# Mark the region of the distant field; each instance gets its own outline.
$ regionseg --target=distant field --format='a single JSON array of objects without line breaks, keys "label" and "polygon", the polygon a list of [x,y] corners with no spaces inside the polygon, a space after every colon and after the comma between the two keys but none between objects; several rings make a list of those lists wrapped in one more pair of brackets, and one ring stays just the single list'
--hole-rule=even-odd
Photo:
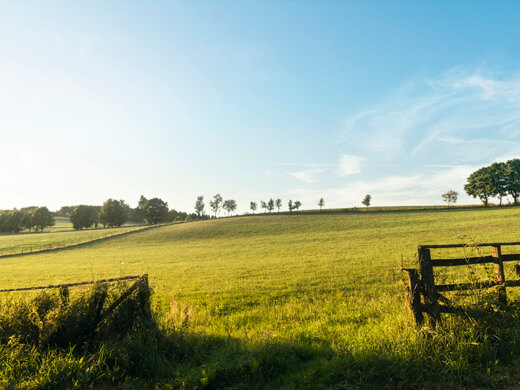
[{"label": "distant field", "polygon": [[[72,231],[74,230],[71,222],[70,221],[69,217],[61,217],[57,216],[59,217],[55,217],[55,225],[46,229],[45,232],[55,232],[68,231]],[[130,222],[123,225],[126,226],[136,226],[140,225],[138,224]],[[88,229],[91,230],[97,230],[95,229]],[[99,226],[102,227],[102,225]]]},{"label": "distant field", "polygon": [[73,230],[72,224],[70,221],[69,217],[55,217],[55,225],[46,229],[46,231],[54,232],[61,231],[66,231]]},{"label": "distant field", "polygon": [[8,234],[0,235],[0,255],[4,255],[16,253],[27,252],[56,247],[61,247],[85,241],[99,238],[128,231],[141,229],[139,226],[125,226],[118,228],[94,229],[76,231],[71,229],[58,230],[53,232]]},{"label": "distant field", "polygon": [[[404,275],[399,266],[414,266],[417,244],[505,241],[520,241],[520,208],[421,211],[402,213],[389,210],[367,213],[274,215],[219,219],[170,226],[69,250],[0,260],[0,289],[142,273],[148,273],[155,293],[154,299],[163,321],[186,327],[194,334],[236,340],[252,351],[261,347],[266,349],[265,363],[283,366],[278,377],[261,379],[275,387],[300,388],[324,388],[382,383],[392,387],[413,387],[419,383],[427,383],[431,388],[459,385],[492,385],[518,377],[518,365],[488,356],[480,349],[478,340],[461,341],[454,332],[435,335],[435,342],[416,333],[404,300]],[[195,358],[172,369],[179,378],[198,383],[194,378],[210,369],[221,376],[234,362],[224,349]],[[14,248],[44,240],[76,239],[96,231],[74,233],[0,236],[0,248]],[[248,383],[249,373],[230,383]],[[308,352],[295,357],[293,348],[303,348]],[[444,276],[456,280],[464,279],[460,273]],[[508,264],[506,272],[512,279],[512,264]]]}]

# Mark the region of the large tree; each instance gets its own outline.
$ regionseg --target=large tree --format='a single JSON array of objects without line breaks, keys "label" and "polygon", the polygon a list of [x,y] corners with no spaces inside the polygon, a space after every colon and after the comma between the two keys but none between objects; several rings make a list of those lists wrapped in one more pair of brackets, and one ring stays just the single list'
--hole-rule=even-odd
[{"label": "large tree", "polygon": [[256,212],[257,207],[257,203],[253,201],[251,201],[250,204],[250,208],[252,211],[254,215],[255,210]]},{"label": "large tree", "polygon": [[99,215],[100,221],[104,226],[113,227],[118,227],[123,225],[127,221],[128,217],[128,207],[123,200],[107,199],[101,208]]},{"label": "large tree", "polygon": [[301,208],[302,203],[299,201],[295,201],[294,204],[294,208],[297,210],[299,210],[300,206]]},{"label": "large tree", "polygon": [[211,210],[214,212],[215,218],[217,215],[219,210],[220,210],[223,200],[222,196],[218,193],[219,194],[216,194],[210,202],[210,206]]},{"label": "large tree", "polygon": [[24,224],[26,218],[27,212],[15,209],[7,213],[4,218],[2,225],[2,231],[7,232],[17,233],[25,229]]},{"label": "large tree", "polygon": [[483,167],[472,173],[468,178],[467,183],[464,188],[468,195],[473,196],[474,198],[478,197],[484,204],[486,206],[488,206],[489,197],[490,198],[498,194],[496,187],[495,188],[496,181],[493,177],[493,173],[490,167]]},{"label": "large tree", "polygon": [[277,200],[276,198],[275,205],[276,207],[279,214],[281,207],[282,209],[282,200],[278,198]]},{"label": "large tree", "polygon": [[145,221],[149,224],[156,224],[162,222],[167,222],[169,218],[169,214],[168,203],[159,198],[153,198],[145,201],[144,210]]},{"label": "large tree", "polygon": [[514,159],[507,161],[505,171],[506,185],[506,189],[509,194],[513,199],[514,205],[518,204],[518,199],[520,195],[520,159]]},{"label": "large tree", "polygon": [[199,218],[203,216],[204,214],[204,208],[205,206],[203,196],[201,195],[202,196],[198,196],[195,205],[195,209],[196,213]]},{"label": "large tree", "polygon": [[235,211],[237,207],[237,204],[235,200],[225,200],[223,203],[223,208],[228,212],[228,216],[229,216],[231,212]]},{"label": "large tree", "polygon": [[70,216],[70,220],[72,223],[74,229],[78,230],[91,227],[98,222],[98,211],[96,207],[93,206],[81,205],[75,207]]},{"label": "large tree", "polygon": [[32,216],[32,224],[36,230],[42,231],[46,228],[55,225],[55,220],[53,214],[49,211],[47,207],[40,207],[33,211]]}]

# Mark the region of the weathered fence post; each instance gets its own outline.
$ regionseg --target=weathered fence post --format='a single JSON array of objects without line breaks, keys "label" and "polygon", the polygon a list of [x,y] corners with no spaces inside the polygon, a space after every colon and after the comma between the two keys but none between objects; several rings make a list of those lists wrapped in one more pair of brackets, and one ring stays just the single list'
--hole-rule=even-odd
[{"label": "weathered fence post", "polygon": [[64,306],[66,306],[68,305],[69,297],[69,288],[67,287],[61,287],[59,291],[61,301]]},{"label": "weathered fence post", "polygon": [[143,310],[143,314],[145,318],[151,318],[150,296],[151,294],[148,281],[148,276],[149,275],[145,274],[141,276],[141,278],[138,293],[141,309]]},{"label": "weathered fence post", "polygon": [[421,326],[424,320],[421,304],[421,286],[417,269],[404,269],[408,274],[409,281],[408,292],[408,299],[409,306],[414,316],[417,327]]},{"label": "weathered fence post", "polygon": [[494,268],[496,281],[501,284],[498,288],[498,294],[499,294],[498,298],[500,303],[507,304],[507,297],[505,283],[505,277],[503,264],[501,254],[501,249],[500,245],[492,245],[492,256],[494,259]]},{"label": "weathered fence post", "polygon": [[424,289],[425,304],[429,315],[430,315],[432,324],[434,327],[440,318],[440,312],[434,280],[433,268],[429,249],[418,245],[418,251],[419,263],[421,278]]}]

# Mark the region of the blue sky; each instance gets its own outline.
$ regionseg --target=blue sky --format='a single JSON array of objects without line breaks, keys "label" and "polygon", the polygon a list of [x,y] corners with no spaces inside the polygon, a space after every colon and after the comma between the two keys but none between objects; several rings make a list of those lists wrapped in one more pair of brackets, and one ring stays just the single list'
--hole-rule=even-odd
[{"label": "blue sky", "polygon": [[298,2],[294,1],[270,2],[122,2],[0,1],[0,125],[2,181],[0,209],[44,204],[53,209],[72,204],[100,204],[109,197],[124,199],[134,207],[140,195],[163,198],[173,208],[191,211],[198,194],[208,199],[216,193],[237,200],[240,212],[247,211],[250,202],[275,198],[300,200],[305,208],[315,208],[323,195],[327,207],[358,207],[365,193],[371,193],[374,205],[442,204],[441,194],[451,188],[460,192],[459,203],[477,203],[462,192],[465,180],[472,171],[484,165],[520,156],[520,4],[513,2]]}]

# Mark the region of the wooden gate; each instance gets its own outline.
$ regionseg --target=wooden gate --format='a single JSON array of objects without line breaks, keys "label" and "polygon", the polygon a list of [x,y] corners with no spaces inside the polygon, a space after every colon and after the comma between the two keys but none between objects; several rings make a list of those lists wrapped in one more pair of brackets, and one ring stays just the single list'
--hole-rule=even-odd
[{"label": "wooden gate", "polygon": [[[424,321],[424,312],[428,315],[433,326],[440,320],[440,313],[453,313],[462,312],[462,308],[451,305],[449,300],[440,293],[451,291],[480,289],[498,286],[498,301],[503,304],[507,303],[506,287],[513,287],[520,286],[520,280],[514,280],[506,281],[503,262],[520,260],[520,254],[510,254],[502,255],[501,250],[502,246],[520,246],[520,242],[507,242],[503,243],[485,243],[473,245],[457,244],[435,245],[418,245],[419,269],[402,269],[408,273],[408,302],[416,323],[419,327]],[[472,283],[466,283],[435,285],[434,267],[444,267],[459,266],[493,263],[495,280]],[[467,248],[474,248],[476,247],[491,247],[491,252],[488,256],[469,257],[449,259],[432,259],[430,249]],[[520,277],[520,267],[517,263],[514,267],[517,276]]]}]

